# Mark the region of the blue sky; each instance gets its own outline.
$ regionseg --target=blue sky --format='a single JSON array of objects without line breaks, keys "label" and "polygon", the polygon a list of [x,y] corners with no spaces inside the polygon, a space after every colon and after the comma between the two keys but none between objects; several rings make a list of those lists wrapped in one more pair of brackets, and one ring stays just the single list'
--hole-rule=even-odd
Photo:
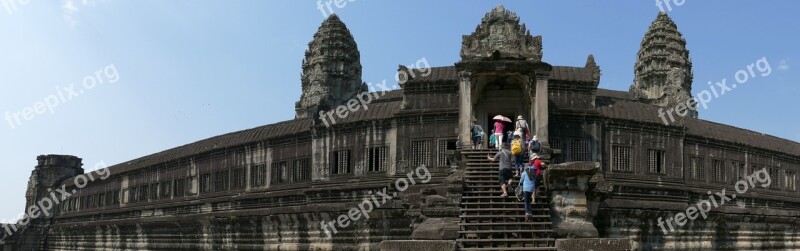
[{"label": "blue sky", "polygon": [[[68,154],[82,157],[88,171],[100,162],[110,165],[224,133],[294,118],[294,103],[300,96],[300,64],[307,44],[324,18],[315,1],[162,1],[73,0],[43,1],[0,0],[0,115],[20,113],[51,96],[68,95],[51,110],[16,123],[0,120],[0,164],[3,168],[0,213],[0,222],[23,212],[25,188],[38,154]],[[364,82],[392,81],[398,64],[408,65],[423,57],[433,66],[451,65],[459,59],[461,36],[472,32],[484,14],[500,3],[517,13],[533,34],[543,36],[544,60],[554,65],[584,66],[587,55],[594,54],[603,72],[600,88],[627,90],[633,80],[633,67],[642,37],[659,10],[654,1],[403,1],[355,0],[335,10],[354,35],[360,49]],[[800,58],[796,31],[800,24],[795,12],[800,3],[796,1],[687,1],[668,12],[686,38],[694,65],[694,93],[707,87],[707,81],[732,80],[736,72],[765,57],[773,70],[769,76],[752,78],[744,85],[712,101],[707,110],[700,110],[700,118],[800,141],[797,116],[799,75],[793,63]],[[64,92],[72,85],[84,91],[75,97]],[[81,87],[85,81],[103,82],[90,89]]]}]

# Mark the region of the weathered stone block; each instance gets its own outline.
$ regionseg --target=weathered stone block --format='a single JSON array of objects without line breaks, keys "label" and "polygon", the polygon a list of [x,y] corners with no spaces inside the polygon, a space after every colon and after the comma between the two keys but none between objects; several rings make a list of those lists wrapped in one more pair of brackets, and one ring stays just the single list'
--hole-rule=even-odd
[{"label": "weathered stone block", "polygon": [[616,239],[604,238],[590,238],[586,239],[562,239],[556,240],[556,249],[559,251],[609,251],[628,250],[632,250],[632,240],[620,238]]},{"label": "weathered stone block", "polygon": [[380,250],[385,251],[398,251],[421,250],[454,251],[456,250],[456,243],[452,240],[448,241],[440,240],[398,240],[396,241],[385,241],[381,242]]}]

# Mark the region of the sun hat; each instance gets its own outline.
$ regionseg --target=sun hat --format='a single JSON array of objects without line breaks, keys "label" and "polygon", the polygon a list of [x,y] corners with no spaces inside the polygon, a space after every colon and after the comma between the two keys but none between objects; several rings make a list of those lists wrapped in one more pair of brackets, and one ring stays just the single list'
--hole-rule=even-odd
[{"label": "sun hat", "polygon": [[522,115],[518,115],[517,120],[524,120],[523,116]]}]

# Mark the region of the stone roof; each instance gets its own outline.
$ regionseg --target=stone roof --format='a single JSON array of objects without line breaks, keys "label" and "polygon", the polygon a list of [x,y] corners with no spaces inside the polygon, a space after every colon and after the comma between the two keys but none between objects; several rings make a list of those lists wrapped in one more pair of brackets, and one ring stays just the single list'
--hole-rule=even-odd
[{"label": "stone roof", "polygon": [[[586,82],[590,83],[593,82],[593,69],[580,67],[560,66],[553,66],[550,78],[550,80],[561,81],[582,82]],[[431,67],[429,75],[423,76],[421,71],[418,69],[413,69],[416,77],[408,82],[419,82],[454,81],[458,81],[458,73],[455,66],[446,66],[442,67]]]},{"label": "stone roof", "polygon": [[[685,117],[684,121],[673,123],[676,125],[682,125],[686,127],[689,135],[720,140],[733,143],[737,143],[770,150],[778,151],[796,156],[800,156],[800,143],[766,134],[719,123],[689,117]],[[650,123],[663,124],[663,119],[659,117],[658,109],[665,109],[662,107],[632,100],[627,92],[602,89],[597,89],[598,102],[597,103],[598,111],[603,115],[610,118],[628,120]]]},{"label": "stone roof", "polygon": [[[112,174],[118,174],[212,151],[268,140],[274,138],[309,132],[312,125],[312,118],[303,118],[285,121],[229,133],[187,144],[111,166],[110,170]],[[688,117],[682,122],[690,135],[737,143],[785,153],[800,157],[800,143],[753,131],[708,121]],[[658,115],[659,106],[638,102],[631,99],[628,92],[603,89],[597,89],[598,100],[597,104],[599,113],[610,118],[650,123],[663,124],[663,120]],[[403,94],[402,90],[393,90],[387,92],[382,96],[368,105],[366,109],[361,108],[336,123],[348,123],[389,118],[401,109]],[[448,72],[454,72],[454,67],[436,67],[430,75],[424,78],[433,79],[444,79]],[[581,72],[575,71],[575,67],[558,67],[562,78],[580,78]],[[74,184],[71,178],[63,184]]]}]

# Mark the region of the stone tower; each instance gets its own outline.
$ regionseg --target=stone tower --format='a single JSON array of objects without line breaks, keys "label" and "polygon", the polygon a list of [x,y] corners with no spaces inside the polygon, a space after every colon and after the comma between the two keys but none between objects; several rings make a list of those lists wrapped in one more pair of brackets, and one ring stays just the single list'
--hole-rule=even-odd
[{"label": "stone tower", "polygon": [[462,37],[462,46],[460,54],[463,61],[472,60],[483,60],[488,58],[503,59],[512,59],[536,61],[541,61],[542,57],[542,36],[532,36],[524,24],[520,24],[520,19],[515,12],[507,10],[501,4],[485,15],[473,33]]},{"label": "stone tower", "polygon": [[[666,13],[660,12],[645,34],[639,51],[637,55],[637,61],[635,65],[635,78],[630,90],[631,95],[640,101],[665,107],[674,107],[679,103],[683,103],[692,98],[691,90],[693,78],[692,65],[688,49],[686,49],[686,42],[676,25]],[[696,110],[689,110],[689,116],[697,118],[698,114]]]},{"label": "stone tower", "polygon": [[[82,159],[74,156],[66,155],[41,155],[37,157],[38,164],[31,173],[26,194],[26,213],[29,207],[47,198],[52,198],[51,193],[58,194],[55,189],[59,188],[62,182],[70,178],[84,173],[82,166]],[[44,220],[53,215],[51,211],[31,221]]]},{"label": "stone tower", "polygon": [[314,118],[321,109],[327,111],[345,103],[359,93],[367,90],[367,86],[361,80],[362,68],[360,61],[360,55],[355,41],[349,30],[336,14],[331,14],[322,24],[314,35],[302,63],[302,74],[301,78],[302,88],[302,95],[296,106],[296,118]]}]

